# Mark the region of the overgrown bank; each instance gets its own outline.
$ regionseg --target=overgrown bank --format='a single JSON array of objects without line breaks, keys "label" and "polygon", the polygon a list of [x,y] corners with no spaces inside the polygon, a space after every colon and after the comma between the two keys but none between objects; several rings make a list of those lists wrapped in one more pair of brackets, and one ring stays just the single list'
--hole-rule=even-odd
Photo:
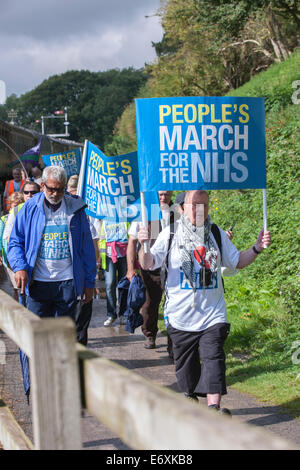
[{"label": "overgrown bank", "polygon": [[[250,266],[234,277],[225,279],[226,296],[231,332],[227,344],[229,384],[242,391],[250,393],[262,400],[270,401],[288,408],[300,417],[300,374],[299,365],[294,353],[300,345],[299,270],[300,261],[299,246],[299,205],[300,105],[291,105],[280,111],[270,112],[267,118],[267,186],[268,208],[268,227],[272,234],[272,245]],[[256,235],[262,225],[262,191],[233,192],[224,198],[222,193],[214,194],[214,220],[225,226],[233,220],[237,220],[234,242],[239,249],[244,249],[254,243]]]}]

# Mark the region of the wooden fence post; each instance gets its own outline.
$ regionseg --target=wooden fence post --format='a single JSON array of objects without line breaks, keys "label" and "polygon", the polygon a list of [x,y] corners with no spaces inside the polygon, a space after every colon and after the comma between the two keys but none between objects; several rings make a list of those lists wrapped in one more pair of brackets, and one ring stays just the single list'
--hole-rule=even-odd
[{"label": "wooden fence post", "polygon": [[68,318],[49,318],[33,324],[32,333],[32,358],[30,362],[31,387],[33,416],[34,446],[36,450],[81,450],[81,410],[79,376],[76,348],[75,326],[72,320]]}]

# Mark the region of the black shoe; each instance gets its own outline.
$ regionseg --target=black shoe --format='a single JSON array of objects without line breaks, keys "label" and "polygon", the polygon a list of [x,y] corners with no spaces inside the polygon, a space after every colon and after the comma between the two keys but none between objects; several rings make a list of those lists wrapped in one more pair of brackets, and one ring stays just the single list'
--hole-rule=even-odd
[{"label": "black shoe", "polygon": [[187,399],[198,403],[198,399],[196,394],[192,393],[184,393],[184,397],[187,398]]},{"label": "black shoe", "polygon": [[218,411],[220,410],[220,407],[216,404],[211,404],[213,405],[208,405],[208,408],[213,410]]},{"label": "black shoe", "polygon": [[167,350],[169,358],[174,362],[174,356],[172,347],[167,347]]},{"label": "black shoe", "polygon": [[230,410],[226,408],[220,408],[219,405],[215,404],[211,405],[209,405],[208,408],[216,410],[218,412],[223,415],[228,415],[226,416],[232,417]]},{"label": "black shoe", "polygon": [[230,410],[226,408],[220,408],[219,411],[219,413],[227,416],[232,417]]},{"label": "black shoe", "polygon": [[155,339],[150,337],[146,339],[144,344],[144,348],[149,349],[154,349],[156,348]]},{"label": "black shoe", "polygon": [[172,342],[172,341],[169,335],[167,335],[167,351],[170,359],[174,361],[173,347]]}]

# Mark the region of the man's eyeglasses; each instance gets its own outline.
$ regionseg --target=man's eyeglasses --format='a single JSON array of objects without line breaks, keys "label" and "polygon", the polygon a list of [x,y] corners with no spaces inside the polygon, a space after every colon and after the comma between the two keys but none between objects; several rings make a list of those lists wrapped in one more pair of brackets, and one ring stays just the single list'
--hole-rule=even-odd
[{"label": "man's eyeglasses", "polygon": [[29,194],[34,195],[38,193],[38,191],[34,190],[35,191],[24,190],[23,193],[27,195]]},{"label": "man's eyeglasses", "polygon": [[50,193],[55,193],[55,192],[59,194],[61,194],[65,191],[65,187],[61,188],[57,188],[49,187],[45,182],[44,184],[45,186]]}]

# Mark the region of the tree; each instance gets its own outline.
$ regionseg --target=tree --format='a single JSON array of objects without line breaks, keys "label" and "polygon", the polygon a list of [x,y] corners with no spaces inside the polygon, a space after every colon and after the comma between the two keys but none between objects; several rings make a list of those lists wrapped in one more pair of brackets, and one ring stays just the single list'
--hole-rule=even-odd
[{"label": "tree", "polygon": [[151,76],[151,91],[156,96],[200,95],[211,94],[222,94],[225,89],[224,83],[218,79],[218,75],[223,68],[222,59],[216,55],[211,53],[211,43],[213,39],[213,33],[198,23],[198,18],[195,14],[195,9],[194,0],[171,0],[164,3],[161,8],[162,24],[165,32],[163,42],[168,45],[173,46],[163,50],[163,53],[158,58],[157,62],[148,66],[147,70]]},{"label": "tree", "polygon": [[154,94],[163,96],[167,94],[178,95],[201,94],[222,94],[245,83],[256,73],[272,64],[286,59],[299,43],[299,3],[295,0],[254,0],[250,2],[246,0],[164,0],[160,12],[165,36],[157,48],[158,58],[156,63],[147,67],[151,75]]},{"label": "tree", "polygon": [[[244,0],[194,0],[194,5],[197,12],[200,23],[205,23],[208,27],[213,28],[217,24],[219,26],[216,31],[216,38],[219,44],[227,43],[234,47],[252,43],[260,53],[264,54],[269,58],[273,55],[274,61],[281,61],[286,59],[290,53],[297,45],[297,32],[299,32],[300,20],[300,8],[298,0],[252,0],[251,2]],[[257,24],[257,28],[253,28],[253,21]],[[249,28],[249,22],[252,23],[252,28]],[[293,30],[295,34],[291,36]]]},{"label": "tree", "polygon": [[[14,108],[18,110],[18,122],[25,127],[32,127],[40,131],[40,125],[35,124],[35,120],[39,119],[43,115],[47,115],[68,106],[70,125],[70,139],[82,142],[86,139],[90,140],[101,148],[112,140],[114,125],[127,105],[131,102],[147,79],[147,74],[142,70],[136,70],[129,68],[124,70],[114,69],[103,72],[77,71],[70,71],[63,74],[50,77],[33,90],[18,98],[14,98]],[[63,133],[62,121],[57,119],[47,119],[45,123],[46,133]],[[5,106],[5,110],[9,109],[13,97],[9,97]]]},{"label": "tree", "polygon": [[[140,96],[144,97],[207,95],[223,95],[249,81],[251,77],[260,71],[269,67],[272,63],[284,60],[299,44],[299,2],[295,0],[226,0],[162,0],[160,10],[156,13],[160,16],[164,32],[162,40],[152,44],[156,51],[157,57],[155,62],[145,67],[150,77]],[[109,154],[123,153],[136,148],[134,108],[130,104],[117,122]]]}]

